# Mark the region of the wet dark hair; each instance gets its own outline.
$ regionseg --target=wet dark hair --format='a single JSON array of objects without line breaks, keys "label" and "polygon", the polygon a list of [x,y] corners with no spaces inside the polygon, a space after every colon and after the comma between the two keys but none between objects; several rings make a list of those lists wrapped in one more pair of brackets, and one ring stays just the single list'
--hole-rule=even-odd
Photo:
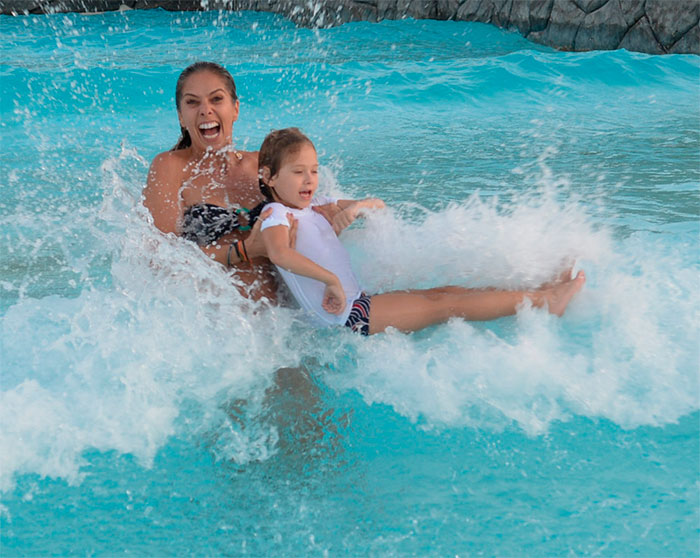
[{"label": "wet dark hair", "polygon": [[303,145],[307,144],[313,146],[312,141],[297,128],[293,127],[273,131],[266,136],[260,148],[258,156],[259,176],[259,184],[261,192],[268,201],[273,201],[272,191],[270,187],[264,183],[262,176],[262,171],[263,167],[268,167],[271,177],[278,173],[284,158],[299,151]]},{"label": "wet dark hair", "polygon": [[[176,85],[175,98],[176,106],[179,111],[182,98],[184,85],[188,78],[192,75],[199,72],[207,71],[215,74],[223,80],[225,87],[230,94],[234,102],[238,99],[236,91],[236,86],[232,76],[224,67],[214,62],[199,61],[192,64],[183,70],[178,78]],[[174,151],[186,148],[191,146],[191,138],[187,130],[181,126],[181,135],[176,145],[172,150]]]}]

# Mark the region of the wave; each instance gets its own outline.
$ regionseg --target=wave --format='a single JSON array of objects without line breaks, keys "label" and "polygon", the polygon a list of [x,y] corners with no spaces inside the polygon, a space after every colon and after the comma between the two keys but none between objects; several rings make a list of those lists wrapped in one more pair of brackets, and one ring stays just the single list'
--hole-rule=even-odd
[{"label": "wave", "polygon": [[[147,164],[135,150],[124,148],[121,154],[102,163],[104,199],[99,209],[58,227],[56,215],[31,220],[19,213],[7,228],[26,249],[33,242],[31,230],[57,227],[52,242],[74,284],[64,293],[42,280],[54,271],[38,267],[44,253],[31,255],[29,265],[5,282],[10,298],[1,320],[2,375],[0,453],[2,460],[0,490],[11,489],[17,474],[32,473],[81,482],[82,454],[90,448],[132,454],[146,467],[171,436],[205,438],[218,458],[244,463],[268,458],[278,451],[284,434],[278,420],[270,419],[270,390],[274,391],[280,369],[307,369],[324,389],[361,394],[366,405],[384,404],[422,428],[501,429],[514,426],[531,436],[546,433],[553,422],[580,416],[608,419],[626,428],[670,423],[698,409],[698,356],[695,333],[700,308],[691,230],[665,236],[643,231],[624,236],[599,223],[592,207],[570,192],[566,183],[546,181],[529,190],[486,199],[476,192],[463,202],[433,209],[409,202],[373,215],[343,235],[362,281],[369,292],[447,284],[509,288],[538,286],[573,263],[587,271],[588,283],[561,320],[526,306],[513,318],[485,324],[457,320],[410,336],[394,332],[363,339],[342,330],[309,330],[294,309],[250,302],[239,294],[232,277],[183,240],[155,232],[139,200],[140,180]],[[332,172],[325,168],[323,180],[327,193],[344,195]],[[91,239],[76,246],[75,237]]]}]

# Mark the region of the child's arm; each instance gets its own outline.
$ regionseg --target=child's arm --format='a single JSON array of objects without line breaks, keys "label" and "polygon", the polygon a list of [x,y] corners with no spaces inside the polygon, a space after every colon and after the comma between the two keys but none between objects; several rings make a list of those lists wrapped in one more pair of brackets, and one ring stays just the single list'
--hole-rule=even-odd
[{"label": "child's arm", "polygon": [[337,203],[341,210],[345,210],[353,208],[357,211],[364,208],[371,209],[382,209],[385,207],[385,203],[379,198],[370,197],[360,200],[347,199],[343,200],[338,200]]},{"label": "child's arm", "polygon": [[266,228],[262,232],[262,236],[270,262],[293,273],[320,281],[326,285],[322,306],[325,311],[332,314],[341,314],[345,307],[346,301],[344,290],[337,276],[296,251],[289,247],[289,228],[283,224]]},{"label": "child's arm", "polygon": [[353,223],[356,218],[361,215],[362,209],[383,209],[386,205],[380,198],[367,198],[360,200],[338,200],[337,204],[341,211],[334,217],[333,224],[334,231],[338,234],[343,230]]}]

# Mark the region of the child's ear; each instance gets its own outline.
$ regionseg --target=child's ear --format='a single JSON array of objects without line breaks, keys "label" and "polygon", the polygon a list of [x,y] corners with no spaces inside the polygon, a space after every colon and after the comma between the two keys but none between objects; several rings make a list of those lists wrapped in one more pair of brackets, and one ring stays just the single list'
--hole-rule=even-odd
[{"label": "child's ear", "polygon": [[259,168],[260,175],[263,180],[264,183],[269,186],[272,178],[270,168],[266,166],[265,166],[260,169]]}]

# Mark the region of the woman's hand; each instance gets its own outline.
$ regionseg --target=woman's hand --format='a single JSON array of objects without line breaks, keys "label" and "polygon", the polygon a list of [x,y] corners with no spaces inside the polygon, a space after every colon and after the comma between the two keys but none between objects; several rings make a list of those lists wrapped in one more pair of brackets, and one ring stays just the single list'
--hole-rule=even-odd
[{"label": "woman's hand", "polygon": [[[245,247],[249,257],[252,259],[260,257],[268,257],[267,253],[260,229],[263,221],[273,213],[271,207],[260,214],[258,219],[253,226],[250,234],[245,240]],[[298,222],[291,213],[287,213],[287,217],[289,224],[289,247],[294,250],[295,246]]]},{"label": "woman's hand", "polygon": [[335,282],[326,285],[322,302],[322,308],[327,312],[331,314],[338,315],[342,314],[346,304],[346,299],[344,291],[337,277]]}]

